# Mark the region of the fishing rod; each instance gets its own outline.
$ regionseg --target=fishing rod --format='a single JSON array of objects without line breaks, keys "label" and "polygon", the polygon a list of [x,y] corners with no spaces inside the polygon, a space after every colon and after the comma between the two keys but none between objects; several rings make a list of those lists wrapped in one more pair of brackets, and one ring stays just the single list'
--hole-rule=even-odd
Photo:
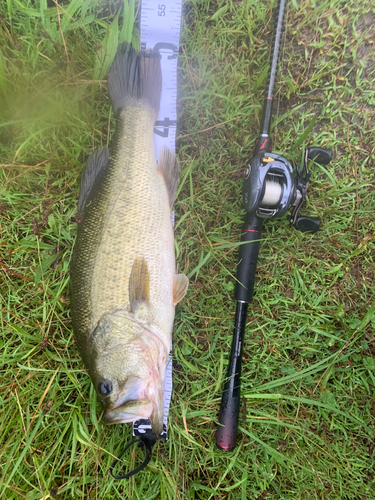
[{"label": "fishing rod", "polygon": [[298,231],[315,233],[320,228],[320,219],[298,215],[306,199],[307,185],[311,174],[308,169],[308,160],[314,160],[317,164],[328,165],[332,158],[332,150],[313,146],[306,149],[302,165],[294,168],[283,156],[271,153],[271,139],[270,134],[273,97],[283,25],[285,9],[287,0],[278,0],[277,15],[271,50],[270,63],[260,131],[254,147],[253,156],[246,168],[243,192],[244,207],[246,214],[242,231],[237,270],[235,292],[236,308],[234,329],[226,381],[223,389],[216,438],[216,444],[221,450],[231,451],[236,444],[240,406],[240,384],[243,342],[246,323],[248,305],[251,301],[253,296],[256,268],[261,239],[263,219],[283,217],[290,207],[292,210],[290,222]]}]

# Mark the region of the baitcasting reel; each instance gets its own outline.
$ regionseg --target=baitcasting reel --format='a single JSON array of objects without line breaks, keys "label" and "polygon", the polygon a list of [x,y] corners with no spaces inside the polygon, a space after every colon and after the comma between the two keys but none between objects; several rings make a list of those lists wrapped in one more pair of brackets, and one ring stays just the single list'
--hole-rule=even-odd
[{"label": "baitcasting reel", "polygon": [[308,169],[308,160],[312,160],[321,165],[328,165],[332,158],[332,150],[315,147],[306,149],[302,169],[298,165],[294,171],[292,166],[284,157],[268,152],[261,152],[255,155],[249,163],[246,170],[243,194],[245,210],[250,215],[255,215],[263,218],[282,217],[290,207],[293,207],[290,221],[293,226],[303,232],[309,231],[314,233],[320,228],[320,219],[298,215],[305,201],[308,183],[311,173]]}]

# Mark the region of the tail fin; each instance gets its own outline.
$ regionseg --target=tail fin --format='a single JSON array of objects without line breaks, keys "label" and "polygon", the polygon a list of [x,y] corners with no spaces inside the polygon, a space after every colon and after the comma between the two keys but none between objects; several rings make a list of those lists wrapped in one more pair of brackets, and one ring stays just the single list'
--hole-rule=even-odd
[{"label": "tail fin", "polygon": [[146,105],[155,110],[157,116],[160,105],[161,86],[162,80],[159,53],[151,51],[142,51],[138,54],[129,43],[125,43],[119,46],[108,76],[108,86],[110,97],[115,113],[120,109],[125,107],[135,101],[144,101]]}]

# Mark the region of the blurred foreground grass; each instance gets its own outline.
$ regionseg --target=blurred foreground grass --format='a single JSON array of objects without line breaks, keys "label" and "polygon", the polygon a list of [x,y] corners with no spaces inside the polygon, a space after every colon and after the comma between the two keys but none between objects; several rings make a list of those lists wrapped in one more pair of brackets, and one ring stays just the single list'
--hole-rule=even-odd
[{"label": "blurred foreground grass", "polygon": [[75,216],[81,170],[90,151],[109,143],[114,130],[105,77],[119,39],[138,41],[137,30],[132,30],[136,7],[125,1],[125,17],[119,1],[84,1],[8,0],[0,4],[0,200],[1,386],[0,497],[10,499],[87,498],[188,499],[375,499],[374,461],[375,305],[374,276],[375,44],[375,10],[371,1],[292,1],[288,7],[286,35],[283,42],[275,111],[274,144],[288,159],[300,162],[303,147],[311,144],[332,148],[336,156],[329,167],[315,166],[310,185],[307,212],[322,219],[322,229],[314,236],[298,233],[284,220],[267,220],[260,254],[256,294],[250,309],[244,349],[243,386],[244,400],[238,449],[228,454],[216,450],[214,437],[222,384],[231,341],[234,311],[233,295],[237,250],[242,219],[242,172],[257,136],[272,32],[271,13],[276,3],[248,1],[184,1],[179,80],[178,152],[182,181],[176,205],[176,245],[180,266],[192,280],[187,297],[177,310],[174,337],[174,385],[168,442],[158,442],[149,468],[127,482],[115,482],[108,474],[109,465],[131,435],[130,426],[104,426],[100,406],[74,346],[69,316],[68,271],[75,230]]}]

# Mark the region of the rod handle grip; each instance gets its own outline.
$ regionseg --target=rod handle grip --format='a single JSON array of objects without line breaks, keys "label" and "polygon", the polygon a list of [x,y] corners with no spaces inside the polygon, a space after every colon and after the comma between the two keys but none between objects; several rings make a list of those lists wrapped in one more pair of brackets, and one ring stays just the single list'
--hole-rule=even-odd
[{"label": "rod handle grip", "polygon": [[240,384],[242,357],[242,351],[248,304],[243,302],[238,302],[236,309],[235,322],[227,374],[227,378],[223,390],[219,415],[219,423],[216,434],[216,444],[221,450],[230,451],[235,447],[237,435],[240,406]]},{"label": "rod handle grip", "polygon": [[[231,384],[231,380],[228,380],[224,386],[221,403],[219,417],[219,424],[216,433],[216,444],[219,449],[226,451],[230,451],[235,448],[236,444],[240,406],[240,377],[237,377],[237,380],[233,380],[234,384]],[[233,385],[236,388],[233,390]]]}]

